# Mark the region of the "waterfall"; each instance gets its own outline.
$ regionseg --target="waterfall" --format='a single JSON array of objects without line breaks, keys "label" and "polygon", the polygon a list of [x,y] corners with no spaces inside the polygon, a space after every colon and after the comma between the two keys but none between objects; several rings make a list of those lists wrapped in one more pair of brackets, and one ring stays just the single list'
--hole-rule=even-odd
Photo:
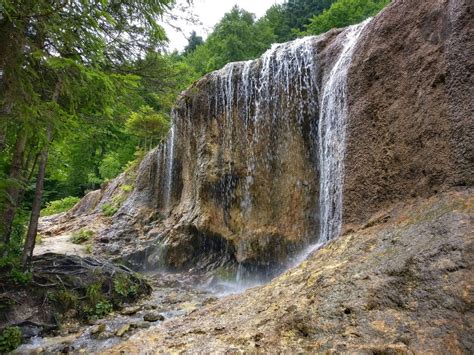
[{"label": "waterfall", "polygon": [[351,62],[352,55],[363,30],[370,20],[370,18],[363,23],[349,27],[344,33],[344,43],[338,59],[332,69],[326,82],[323,87],[319,119],[320,171],[320,236],[319,241],[323,243],[340,234],[342,222],[342,213],[344,161],[346,138],[347,104],[347,75]]},{"label": "waterfall", "polygon": [[[252,190],[258,169],[269,169],[275,153],[268,149],[257,157],[256,149],[263,139],[270,139],[270,143],[277,141],[279,137],[275,136],[269,137],[264,135],[269,131],[276,131],[275,127],[282,123],[290,127],[290,122],[296,121],[301,131],[304,119],[309,117],[315,120],[318,112],[318,90],[316,80],[317,75],[316,70],[314,41],[316,37],[306,37],[287,43],[273,45],[261,58],[257,60],[227,64],[224,68],[211,74],[216,83],[214,115],[225,117],[226,127],[223,143],[228,150],[232,150],[233,134],[238,134],[240,138],[245,139],[247,152],[246,159],[246,175],[243,180],[243,189],[240,207],[244,216],[248,216],[252,210],[254,204]],[[237,132],[236,120],[243,122],[243,132]]]},{"label": "waterfall", "polygon": [[170,211],[171,199],[172,190],[173,184],[173,169],[174,157],[175,135],[175,126],[173,122],[169,134],[168,139],[165,146],[166,154],[166,168],[165,175],[164,198],[164,210],[168,212]]},{"label": "waterfall", "polygon": [[[368,21],[359,25],[348,27],[333,39],[326,36],[305,37],[286,43],[274,45],[258,59],[244,62],[229,63],[222,69],[209,74],[186,93],[173,113],[173,121],[167,139],[158,150],[156,158],[159,194],[159,205],[163,213],[170,214],[176,202],[191,202],[182,209],[187,214],[180,216],[185,223],[187,218],[194,218],[204,211],[206,219],[204,225],[231,245],[230,252],[206,245],[207,229],[200,236],[204,249],[198,253],[209,253],[210,260],[219,253],[230,258],[236,267],[238,281],[257,273],[268,275],[299,262],[322,244],[340,233],[342,220],[342,193],[347,113],[347,75],[358,40]],[[339,49],[336,58],[327,57],[335,48]],[[197,184],[194,189],[185,185]],[[318,48],[323,48],[324,52],[318,53]],[[253,238],[261,238],[257,244]],[[255,254],[262,258],[256,261]]]}]

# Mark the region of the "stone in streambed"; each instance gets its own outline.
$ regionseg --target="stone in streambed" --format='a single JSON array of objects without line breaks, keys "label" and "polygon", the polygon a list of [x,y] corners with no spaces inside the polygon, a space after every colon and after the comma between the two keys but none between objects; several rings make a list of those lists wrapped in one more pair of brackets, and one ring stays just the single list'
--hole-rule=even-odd
[{"label": "stone in streambed", "polygon": [[150,312],[150,313],[145,314],[143,318],[145,321],[150,322],[162,321],[165,319],[164,316],[158,313],[154,312]]},{"label": "stone in streambed", "polygon": [[119,337],[122,337],[130,330],[131,326],[130,324],[124,324],[120,329],[116,331],[115,335]]},{"label": "stone in streambed", "polygon": [[91,328],[90,333],[92,335],[97,335],[105,331],[106,327],[106,324],[103,323],[101,324],[96,325]]},{"label": "stone in streambed", "polygon": [[134,306],[132,307],[128,307],[124,309],[120,312],[120,314],[125,315],[133,315],[140,311],[141,307],[139,306]]}]

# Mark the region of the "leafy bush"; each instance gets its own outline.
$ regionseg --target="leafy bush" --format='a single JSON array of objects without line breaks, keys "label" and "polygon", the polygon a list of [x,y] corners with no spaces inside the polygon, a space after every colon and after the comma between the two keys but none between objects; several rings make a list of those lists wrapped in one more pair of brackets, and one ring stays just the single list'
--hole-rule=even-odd
[{"label": "leafy bush", "polygon": [[53,302],[57,304],[63,310],[75,309],[78,305],[79,299],[78,295],[73,291],[65,288],[61,288],[61,289],[48,293],[48,299]]},{"label": "leafy bush", "polygon": [[47,203],[45,208],[41,210],[41,216],[47,216],[59,213],[64,212],[70,209],[76,204],[79,202],[80,198],[71,196],[58,200],[52,201]]},{"label": "leafy bush", "polygon": [[114,288],[115,292],[124,297],[132,296],[136,295],[138,291],[138,287],[137,285],[132,283],[131,280],[124,275],[120,275],[116,277],[115,277],[113,282],[114,284]]},{"label": "leafy bush", "polygon": [[163,112],[155,111],[151,106],[143,105],[136,112],[132,112],[126,122],[126,128],[128,132],[144,140],[145,148],[147,147],[147,141],[151,147],[157,143],[167,135],[170,124],[169,123],[169,119]]},{"label": "leafy bush", "polygon": [[117,176],[121,171],[122,167],[122,163],[120,160],[119,154],[116,151],[107,153],[99,166],[99,170],[101,178],[105,180],[110,180]]},{"label": "leafy bush", "polygon": [[23,339],[21,329],[18,327],[14,326],[12,327],[6,327],[0,334],[0,353],[6,353],[11,351],[17,348],[21,344]]},{"label": "leafy bush", "polygon": [[86,290],[86,296],[88,301],[91,305],[95,305],[101,301],[102,299],[103,301],[103,295],[101,291],[101,284],[97,283],[95,283],[89,285]]},{"label": "leafy bush", "polygon": [[15,267],[11,270],[10,275],[10,279],[16,283],[25,285],[30,281],[32,277],[31,273],[22,271],[16,267]]},{"label": "leafy bush", "polygon": [[112,205],[107,203],[102,206],[102,212],[105,216],[110,217],[114,215],[118,210],[118,207],[116,207]]},{"label": "leafy bush", "polygon": [[89,230],[85,230],[83,229],[73,233],[71,237],[71,242],[75,244],[82,244],[86,242],[93,236],[93,232]]},{"label": "leafy bush", "polygon": [[95,305],[91,307],[86,305],[83,309],[89,319],[93,319],[102,318],[106,316],[113,311],[113,306],[110,302],[106,301],[102,301],[95,304]]}]

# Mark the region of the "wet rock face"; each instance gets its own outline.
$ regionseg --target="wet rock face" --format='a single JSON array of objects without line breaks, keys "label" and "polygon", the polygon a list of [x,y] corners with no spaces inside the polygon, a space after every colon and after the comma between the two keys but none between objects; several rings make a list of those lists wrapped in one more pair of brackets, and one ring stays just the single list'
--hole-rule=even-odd
[{"label": "wet rock face", "polygon": [[[284,44],[276,45],[258,60],[230,64],[221,70],[207,75],[184,93],[174,113],[174,123],[166,142],[146,156],[139,170],[135,190],[117,215],[111,233],[119,234],[129,226],[155,209],[162,218],[147,235],[159,235],[159,257],[153,255],[153,259],[161,259],[168,267],[179,269],[198,263],[204,259],[213,265],[228,263],[256,267],[266,271],[277,268],[291,256],[308,244],[317,240],[320,233],[320,171],[324,171],[324,179],[328,181],[338,174],[336,181],[323,185],[331,193],[325,194],[325,215],[327,220],[334,219],[336,226],[331,232],[337,232],[340,221],[340,199],[333,201],[341,176],[340,164],[321,165],[343,154],[343,140],[334,136],[332,122],[345,113],[345,79],[352,51],[364,26],[360,25],[343,31],[334,31],[322,36],[305,38]],[[320,133],[320,114],[327,120],[325,133]],[[320,100],[320,91],[327,97],[335,96],[334,100]],[[343,124],[337,124],[339,131],[343,131]]]},{"label": "wet rock face", "polygon": [[166,250],[162,254],[171,268],[181,268],[213,253],[220,256],[222,260],[235,263],[258,264],[265,268],[279,263],[317,237],[319,229],[318,210],[318,198],[319,194],[317,156],[318,78],[322,69],[316,65],[317,49],[326,47],[335,36],[317,37],[277,46],[258,60],[231,64],[221,70],[208,75],[184,93],[174,114],[174,125],[166,143],[148,154],[140,167],[135,191],[117,215],[117,223],[126,214],[143,215],[142,210],[157,210],[167,219],[152,231],[161,230],[163,235],[161,241]]},{"label": "wet rock face", "polygon": [[275,46],[258,60],[231,64],[206,76],[182,94],[174,113],[174,123],[166,142],[147,154],[138,170],[135,189],[116,214],[107,233],[110,247],[120,255],[131,254],[135,264],[182,269],[198,265],[204,268],[236,264],[272,269],[306,245],[319,239],[326,241],[366,221],[372,214],[396,201],[417,196],[429,196],[456,186],[473,186],[473,163],[472,76],[468,75],[472,59],[466,52],[472,51],[472,12],[467,0],[444,1],[396,1],[369,23]]},{"label": "wet rock face", "polygon": [[426,199],[416,199],[395,205],[376,216],[360,229],[330,242],[310,256],[308,260],[264,286],[250,289],[242,294],[230,296],[186,316],[165,322],[162,327],[142,332],[126,342],[106,351],[106,353],[166,352],[206,353],[210,352],[315,353],[400,354],[434,353],[465,354],[472,353],[472,292],[470,283],[472,273],[474,196],[472,189],[442,194]]},{"label": "wet rock face", "polygon": [[378,210],[394,201],[417,196],[428,196],[455,186],[473,186],[474,166],[473,146],[474,141],[472,56],[473,50],[472,29],[474,25],[472,2],[463,0],[444,1],[396,1],[370,23],[355,53],[349,76],[349,119],[347,129],[347,151],[345,161],[344,200],[344,218],[346,223],[359,223]]}]

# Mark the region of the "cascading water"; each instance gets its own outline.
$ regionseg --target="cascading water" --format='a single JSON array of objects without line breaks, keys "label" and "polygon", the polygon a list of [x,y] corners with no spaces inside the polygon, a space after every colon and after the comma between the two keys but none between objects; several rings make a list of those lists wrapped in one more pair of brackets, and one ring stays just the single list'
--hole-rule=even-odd
[{"label": "cascading water", "polygon": [[174,151],[175,141],[175,126],[176,125],[172,124],[166,145],[165,144],[166,154],[166,164],[164,194],[164,210],[168,212],[170,211],[171,197],[172,192],[173,176]]},{"label": "cascading water", "polygon": [[[340,233],[342,217],[343,162],[345,150],[345,127],[347,119],[347,75],[358,40],[368,21],[342,31],[329,45],[340,48],[338,56],[332,61],[317,52],[317,48],[327,49],[327,37],[306,37],[287,43],[274,45],[259,60],[231,63],[207,76],[187,93],[173,114],[173,123],[166,141],[157,151],[157,183],[159,187],[158,206],[166,213],[170,213],[175,204],[185,200],[186,208],[182,208],[195,222],[203,211],[205,219],[201,222],[205,227],[203,234],[197,229],[199,253],[222,254],[222,262],[230,261],[236,267],[238,281],[243,281],[257,272],[274,276],[276,270],[281,271],[284,264],[288,267],[300,262],[317,247]],[[206,241],[208,230],[225,240],[226,250],[218,250]],[[335,63],[327,70],[327,63]]]},{"label": "cascading water", "polygon": [[[274,142],[279,140],[275,133],[270,137],[266,136],[267,132],[276,132],[275,127],[282,124],[289,126],[291,121],[296,121],[300,130],[304,119],[317,116],[318,89],[316,81],[315,50],[313,45],[314,37],[307,37],[292,42],[281,44],[276,44],[262,56],[260,60],[232,63],[228,64],[222,69],[211,74],[216,82],[216,87],[214,112],[215,116],[225,115],[226,128],[224,132],[224,146],[232,152],[232,145],[233,133],[245,139],[247,152],[245,165],[246,175],[243,181],[243,188],[240,206],[243,215],[248,216],[254,206],[252,190],[258,168],[270,170],[275,154],[269,147],[263,152],[256,152],[258,146],[264,138]],[[238,132],[236,120],[243,121],[243,132]]]},{"label": "cascading water", "polygon": [[319,241],[323,243],[340,234],[342,221],[342,196],[344,160],[346,141],[347,103],[347,74],[356,45],[365,26],[369,23],[370,19],[362,23],[348,28],[344,33],[343,47],[338,59],[332,69],[326,82],[323,86],[319,121],[320,185],[320,234]]}]

